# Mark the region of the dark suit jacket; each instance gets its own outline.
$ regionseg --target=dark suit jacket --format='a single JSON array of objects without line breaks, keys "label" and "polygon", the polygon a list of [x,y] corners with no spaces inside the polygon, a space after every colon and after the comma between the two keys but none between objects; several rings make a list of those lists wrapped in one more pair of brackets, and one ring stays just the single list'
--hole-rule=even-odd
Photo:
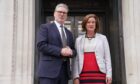
[{"label": "dark suit jacket", "polygon": [[[37,47],[40,52],[39,66],[38,69],[38,77],[44,77],[53,78],[57,77],[60,71],[62,63],[63,62],[62,57],[60,53],[62,48],[61,35],[60,37],[59,31],[55,23],[48,23],[46,24],[42,24],[38,32],[37,37]],[[75,56],[76,52],[75,54],[74,43],[73,36],[71,32],[65,28],[65,31],[67,35],[67,45],[73,50],[73,54],[75,55],[71,56],[71,57]],[[67,66],[68,74],[70,77],[70,69],[69,67],[70,63],[69,58],[67,62],[68,68]]]}]

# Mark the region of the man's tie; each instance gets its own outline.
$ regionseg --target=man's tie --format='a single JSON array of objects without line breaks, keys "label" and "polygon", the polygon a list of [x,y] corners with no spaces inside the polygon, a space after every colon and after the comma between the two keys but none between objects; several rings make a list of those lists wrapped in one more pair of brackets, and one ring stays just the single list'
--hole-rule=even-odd
[{"label": "man's tie", "polygon": [[61,28],[62,39],[61,37],[63,47],[66,47],[67,46],[67,42],[66,35],[65,36],[63,25],[60,26]]}]

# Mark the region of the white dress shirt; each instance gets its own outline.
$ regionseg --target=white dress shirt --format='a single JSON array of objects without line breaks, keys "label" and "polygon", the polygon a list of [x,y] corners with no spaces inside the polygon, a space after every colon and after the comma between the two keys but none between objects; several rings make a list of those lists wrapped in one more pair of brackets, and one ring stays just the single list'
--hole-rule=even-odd
[{"label": "white dress shirt", "polygon": [[[56,21],[53,22],[56,24],[56,25],[60,34],[61,38],[62,38],[61,26],[60,28],[61,24],[60,24]],[[64,28],[63,29],[63,30],[65,34],[65,35],[67,39],[66,31],[65,33],[65,28]],[[63,24],[63,28],[64,26]]]}]

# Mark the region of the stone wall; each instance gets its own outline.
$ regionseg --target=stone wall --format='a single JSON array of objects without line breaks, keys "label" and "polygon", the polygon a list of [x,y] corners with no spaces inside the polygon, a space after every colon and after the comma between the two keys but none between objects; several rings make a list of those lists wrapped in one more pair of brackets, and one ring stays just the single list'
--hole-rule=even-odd
[{"label": "stone wall", "polygon": [[0,83],[3,84],[33,84],[34,68],[34,48],[35,38],[34,36],[35,28],[34,26],[35,22],[34,11],[35,13],[34,4],[35,6],[34,0],[0,0],[0,11],[1,9],[0,16]]},{"label": "stone wall", "polygon": [[140,71],[139,73],[140,69],[140,8],[139,6],[140,0],[122,0],[123,14],[123,28],[124,40],[124,44],[125,58],[126,70],[127,84],[140,84],[140,79],[139,81],[140,75]]}]

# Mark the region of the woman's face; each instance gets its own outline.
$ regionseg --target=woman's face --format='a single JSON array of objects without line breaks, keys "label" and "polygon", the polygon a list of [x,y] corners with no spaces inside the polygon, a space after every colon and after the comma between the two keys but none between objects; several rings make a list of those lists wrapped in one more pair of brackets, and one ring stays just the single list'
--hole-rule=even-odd
[{"label": "woman's face", "polygon": [[89,18],[86,24],[86,29],[89,33],[90,31],[94,32],[96,28],[96,21],[94,17],[90,17],[92,18]]}]

